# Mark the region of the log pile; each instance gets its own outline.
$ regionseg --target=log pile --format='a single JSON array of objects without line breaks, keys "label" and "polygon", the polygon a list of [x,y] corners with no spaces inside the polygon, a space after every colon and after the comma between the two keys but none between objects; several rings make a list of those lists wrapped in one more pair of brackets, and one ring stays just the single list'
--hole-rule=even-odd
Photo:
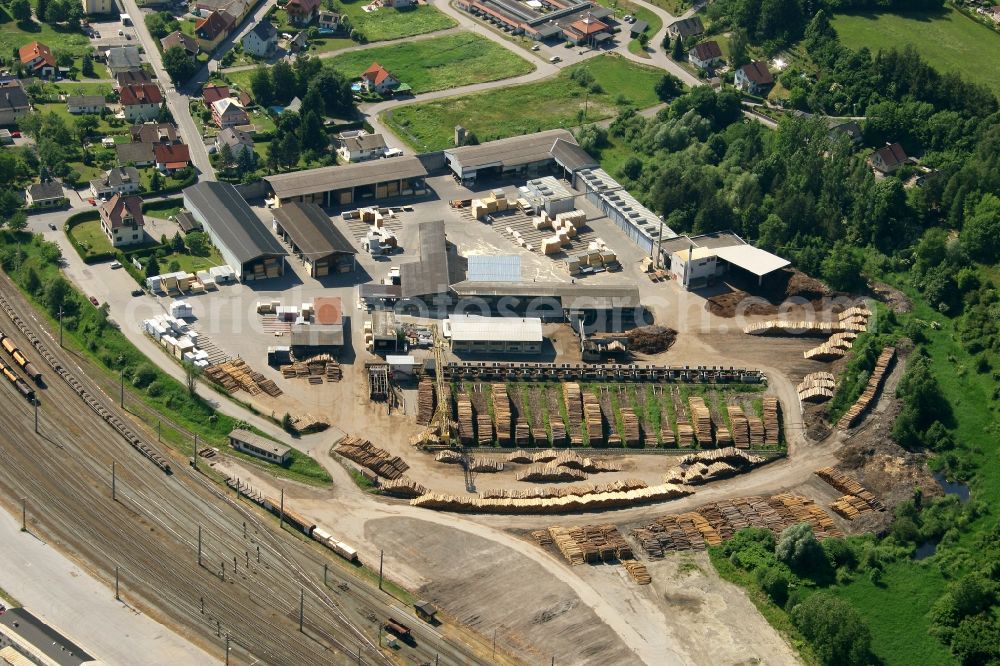
[{"label": "log pile", "polygon": [[493,422],[488,412],[484,410],[476,414],[477,428],[477,441],[480,446],[487,446],[492,444],[494,438],[493,427]]},{"label": "log pile", "polygon": [[687,407],[676,393],[671,392],[671,397],[674,404],[674,410],[676,415],[677,435],[677,442],[680,447],[685,448],[693,446],[694,442],[694,430],[691,424],[687,411]]},{"label": "log pile", "polygon": [[534,459],[532,454],[522,449],[518,449],[508,454],[507,461],[512,463],[527,464],[534,462]]},{"label": "log pile", "polygon": [[831,509],[846,519],[853,521],[861,515],[867,513],[875,511],[868,503],[859,497],[854,495],[844,495],[839,498],[830,504]]},{"label": "log pile", "polygon": [[585,561],[582,549],[570,533],[568,529],[560,527],[554,526],[549,528],[549,534],[552,540],[570,566],[582,565]]},{"label": "log pile", "polygon": [[522,421],[517,421],[514,430],[515,433],[514,438],[514,444],[519,447],[530,445],[530,426],[526,423]]},{"label": "log pile", "polygon": [[515,478],[518,481],[548,483],[566,482],[584,480],[588,478],[587,474],[581,471],[559,466],[553,463],[532,465],[526,470],[519,471]]},{"label": "log pile", "polygon": [[339,362],[328,354],[321,354],[308,359],[304,359],[288,365],[281,365],[279,369],[285,379],[305,378],[311,383],[321,383],[324,378],[328,381],[339,381],[342,377],[342,372]]},{"label": "log pile", "polygon": [[844,356],[848,350],[850,350],[857,336],[855,332],[842,332],[840,333],[835,333],[825,342],[815,347],[803,352],[803,357],[808,360],[814,360],[824,362],[835,360]]},{"label": "log pile", "polygon": [[449,449],[438,452],[435,456],[435,461],[438,462],[448,464],[462,464],[464,461],[464,457],[461,452]]},{"label": "log pile", "polygon": [[536,530],[531,532],[531,535],[539,546],[544,547],[554,544],[551,536],[547,530]]},{"label": "log pile", "polygon": [[590,473],[611,472],[621,471],[620,465],[610,460],[594,459],[587,457],[582,457],[576,452],[572,450],[565,450],[560,452],[550,451],[536,457],[534,462],[548,462],[554,465],[575,469]]},{"label": "log pile", "polygon": [[751,447],[759,447],[764,445],[765,441],[765,430],[762,419],[754,415],[746,414],[750,434],[749,437]]},{"label": "log pile", "polygon": [[847,317],[837,321],[831,322],[780,320],[770,320],[752,323],[744,328],[744,333],[751,335],[778,335],[782,336],[801,335],[831,335],[835,333],[846,332],[860,333],[867,331],[866,319],[854,317]]},{"label": "log pile", "polygon": [[872,403],[881,387],[887,373],[895,357],[896,348],[889,346],[884,348],[877,361],[874,369],[864,390],[858,400],[854,403],[837,423],[838,428],[845,429],[854,426]]},{"label": "log pile", "polygon": [[413,506],[437,510],[503,514],[558,514],[582,511],[586,512],[607,509],[627,507],[675,499],[690,494],[689,490],[670,484],[632,489],[634,490],[595,493],[584,495],[567,495],[562,497],[521,499],[511,498],[491,499],[435,493],[427,494],[410,501]]},{"label": "log pile", "polygon": [[536,445],[548,445],[549,441],[548,434],[544,426],[537,425],[531,427],[531,440]]},{"label": "log pile", "polygon": [[603,422],[601,409],[599,401],[595,394],[589,391],[583,391],[582,394],[584,419],[588,435],[590,446],[600,446],[603,442]]},{"label": "log pile", "polygon": [[848,495],[852,495],[859,498],[867,504],[874,510],[881,511],[885,510],[885,506],[878,498],[855,479],[840,472],[831,467],[824,467],[814,473],[836,489]]},{"label": "log pile", "polygon": [[579,384],[574,382],[568,382],[563,384],[563,395],[567,411],[569,430],[571,445],[576,446],[582,445],[581,424],[583,411],[582,394]]},{"label": "log pile", "polygon": [[429,491],[425,487],[405,475],[397,479],[386,481],[380,484],[380,489],[383,494],[402,498],[411,499],[425,494]]},{"label": "log pile", "polygon": [[419,382],[418,389],[418,404],[417,423],[420,425],[428,425],[433,417],[435,406],[435,395],[434,382],[430,379],[423,379]]},{"label": "log pile", "polygon": [[492,386],[492,397],[494,409],[494,419],[497,436],[497,440],[500,446],[509,446],[511,442],[511,428],[512,424],[511,409],[511,403],[506,389],[506,385],[502,383],[494,383]]},{"label": "log pile", "polygon": [[457,401],[457,417],[460,440],[463,446],[473,445],[474,439],[473,412],[471,399],[465,392],[458,394]]},{"label": "log pile", "polygon": [[260,373],[254,371],[241,358],[206,367],[204,371],[205,376],[229,392],[243,390],[253,396],[258,395],[263,392],[273,397],[281,396],[282,392],[279,387]]},{"label": "log pile", "polygon": [[703,451],[687,455],[679,459],[678,464],[667,471],[664,477],[664,482],[692,485],[706,483],[710,481],[728,477],[747,471],[765,462],[765,458],[749,454],[742,450],[734,447],[727,447],[723,449]]},{"label": "log pile", "polygon": [[374,446],[369,441],[347,435],[335,448],[337,453],[374,472],[379,476],[392,480],[399,479],[409,467],[400,457],[391,455],[388,451]]},{"label": "log pile", "polygon": [[633,409],[629,407],[621,407],[621,412],[624,432],[621,433],[625,446],[630,447],[638,447],[640,442],[640,435],[639,420]]},{"label": "log pile", "polygon": [[806,375],[803,379],[797,386],[797,390],[800,401],[815,403],[823,402],[833,397],[835,385],[835,379],[833,374],[826,372],[814,372]]},{"label": "log pile", "polygon": [[481,491],[481,498],[486,499],[531,499],[550,498],[631,491],[648,487],[644,481],[637,479],[616,480],[605,484],[578,484],[560,488],[540,487],[525,489],[498,488]]},{"label": "log pile", "polygon": [[470,471],[478,473],[494,473],[502,471],[504,468],[504,462],[491,458],[483,458],[474,458],[470,461],[469,466]]},{"label": "log pile", "polygon": [[632,559],[623,559],[621,562],[629,575],[636,584],[641,585],[646,585],[651,583],[651,577],[646,566],[640,561]]},{"label": "log pile", "polygon": [[735,447],[744,449],[750,447],[750,438],[749,423],[746,415],[741,407],[737,405],[728,405],[727,408],[731,426],[732,439]]},{"label": "log pile", "polygon": [[565,424],[562,419],[557,416],[559,415],[554,415],[550,422],[552,445],[557,446],[561,446],[566,444],[567,433]]},{"label": "log pile", "polygon": [[776,446],[779,442],[779,431],[780,427],[779,414],[779,402],[777,397],[766,395],[763,399],[763,424],[765,433],[764,438],[764,444],[770,446]]},{"label": "log pile", "polygon": [[706,405],[704,399],[699,396],[689,396],[689,402],[690,410],[693,422],[695,437],[700,447],[708,447],[713,444],[712,433],[712,423],[710,411]]},{"label": "log pile", "polygon": [[660,441],[663,447],[674,447],[677,443],[674,431],[670,423],[664,419],[661,421],[660,432]]}]

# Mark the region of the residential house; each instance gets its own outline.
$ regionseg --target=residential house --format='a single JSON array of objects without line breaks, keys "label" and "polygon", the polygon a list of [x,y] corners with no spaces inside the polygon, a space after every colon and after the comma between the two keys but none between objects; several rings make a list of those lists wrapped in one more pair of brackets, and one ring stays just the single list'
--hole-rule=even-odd
[{"label": "residential house", "polygon": [[114,10],[114,5],[112,0],[82,0],[83,11],[85,15],[93,15],[112,14]]},{"label": "residential house", "polygon": [[187,168],[190,164],[190,156],[189,147],[182,143],[158,143],[153,146],[154,159],[156,168],[161,171],[167,173],[172,173],[177,170]]},{"label": "residential house", "polygon": [[228,86],[222,85],[211,84],[203,86],[202,95],[203,102],[206,108],[211,109],[214,102],[230,97],[230,90]]},{"label": "residential house", "polygon": [[66,98],[68,112],[72,114],[99,114],[105,107],[105,98],[100,95],[69,95]]},{"label": "residential house", "polygon": [[831,127],[828,135],[831,140],[835,140],[841,134],[847,136],[850,140],[852,144],[857,145],[861,143],[863,139],[863,133],[859,124],[853,120],[849,122],[838,124]]},{"label": "residential house", "polygon": [[181,47],[190,57],[196,57],[200,51],[200,47],[196,39],[185,34],[178,29],[160,40],[161,46],[164,52],[173,47]]},{"label": "residential house", "polygon": [[359,134],[338,140],[337,154],[346,162],[358,162],[382,158],[387,148],[386,142],[381,134]]},{"label": "residential house", "polygon": [[389,93],[400,85],[400,81],[387,70],[377,63],[373,63],[361,76],[361,84],[363,89],[368,92],[375,92],[381,94]]},{"label": "residential house", "polygon": [[111,243],[113,247],[117,247],[141,243],[144,239],[144,220],[142,212],[142,200],[139,196],[116,194],[99,208],[102,229]]},{"label": "residential house", "polygon": [[142,70],[128,70],[130,71],[119,72],[114,74],[115,82],[115,92],[120,91],[122,87],[129,85],[139,85],[152,83],[152,79],[148,73]]},{"label": "residential house", "polygon": [[256,5],[259,0],[197,0],[195,7],[200,16],[207,16],[214,12],[224,12],[233,18],[234,25],[240,24],[252,8]]},{"label": "residential house", "polygon": [[217,126],[223,129],[231,127],[246,125],[250,122],[246,112],[240,104],[235,100],[231,98],[227,98],[216,101],[212,105],[212,117]]},{"label": "residential house", "polygon": [[163,98],[161,91],[155,84],[145,84],[141,85],[131,85],[123,87],[120,91],[120,101],[125,119],[132,123],[155,120],[159,114]]},{"label": "residential house", "polygon": [[217,151],[221,151],[223,146],[228,146],[234,158],[238,158],[241,153],[245,151],[253,152],[254,142],[251,136],[247,133],[231,127],[221,131],[217,137],[215,145]]},{"label": "residential house", "polygon": [[319,28],[325,30],[335,30],[339,29],[340,25],[341,16],[335,12],[323,10],[319,13],[318,22]]},{"label": "residential house", "polygon": [[258,23],[243,37],[242,42],[244,52],[260,58],[269,58],[273,56],[277,48],[278,36],[277,31],[271,22],[265,19]]},{"label": "residential house", "polygon": [[688,60],[694,67],[707,70],[712,68],[723,60],[723,55],[719,44],[715,41],[707,41],[696,45],[688,51]]},{"label": "residential house", "polygon": [[235,19],[225,11],[216,11],[198,20],[195,26],[195,34],[198,39],[202,49],[211,52],[222,41],[226,38],[235,25]]},{"label": "residential house", "polygon": [[140,168],[144,167],[153,166],[155,158],[153,151],[154,144],[142,142],[140,143],[122,143],[115,146],[118,164],[122,166],[129,165],[133,165]]},{"label": "residential house", "polygon": [[867,160],[870,166],[878,173],[885,175],[892,174],[910,160],[899,143],[892,143],[878,149],[871,154]]},{"label": "residential house", "polygon": [[141,191],[142,185],[138,170],[132,166],[114,167],[108,171],[103,178],[90,181],[90,190],[96,198],[108,199],[117,194],[133,194]]},{"label": "residential house", "polygon": [[704,27],[700,17],[694,16],[689,18],[676,21],[667,27],[667,33],[672,40],[676,39],[679,36],[683,41],[691,37],[700,35],[704,33]]},{"label": "residential house", "polygon": [[53,76],[57,69],[56,60],[50,48],[46,45],[39,42],[32,42],[21,47],[18,52],[20,60],[25,70],[33,76],[37,77],[46,78]]},{"label": "residential house", "polygon": [[30,208],[44,208],[62,206],[66,202],[61,183],[53,180],[43,183],[35,183],[29,186],[26,190],[25,196],[26,206]]},{"label": "residential house", "polygon": [[251,95],[246,91],[239,91],[235,97],[237,100],[245,109],[254,106],[254,101]]},{"label": "residential house", "polygon": [[124,46],[120,47],[111,47],[105,53],[106,63],[113,76],[123,72],[142,69],[142,62],[140,52],[138,48],[134,46]]},{"label": "residential house", "polygon": [[774,83],[773,77],[766,64],[761,61],[752,61],[751,63],[744,65],[737,69],[735,76],[735,86],[740,90],[756,96],[761,96],[766,94]]},{"label": "residential house", "polygon": [[1000,23],[1000,5],[994,5],[986,11],[987,15],[995,21]]},{"label": "residential house", "polygon": [[289,52],[296,54],[305,50],[308,46],[308,37],[306,31],[304,30],[297,33],[292,39],[288,41],[287,48]]},{"label": "residential house", "polygon": [[144,124],[133,125],[130,129],[131,142],[135,143],[139,142],[152,143],[176,143],[180,141],[177,133],[177,129],[172,123],[142,123]]},{"label": "residential house", "polygon": [[322,0],[290,0],[285,6],[285,10],[288,16],[289,22],[294,25],[303,26],[307,25],[317,18]]},{"label": "residential house", "polygon": [[0,83],[0,125],[13,125],[20,118],[30,111],[30,101],[20,81],[15,79]]}]

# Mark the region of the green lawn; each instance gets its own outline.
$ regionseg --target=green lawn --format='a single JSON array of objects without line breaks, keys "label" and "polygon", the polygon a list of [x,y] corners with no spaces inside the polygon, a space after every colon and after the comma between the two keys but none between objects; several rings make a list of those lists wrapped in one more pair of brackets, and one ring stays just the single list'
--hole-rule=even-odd
[{"label": "green lawn", "polygon": [[[655,84],[663,74],[661,70],[636,64],[619,56],[606,54],[565,69],[557,76],[533,83],[491,90],[486,92],[409,105],[384,114],[383,118],[403,140],[417,150],[439,150],[453,145],[454,125],[461,125],[474,132],[480,142],[562,127],[569,128],[611,117],[618,112],[619,103],[643,108],[655,105],[658,101],[653,90]],[[600,93],[590,92],[569,77],[569,72],[581,68],[588,69],[602,89]],[[510,109],[518,109],[518,114],[511,114]]]},{"label": "green lawn", "polygon": [[214,266],[218,266],[225,263],[218,251],[214,246],[212,246],[208,256],[195,256],[190,254],[180,253],[173,253],[169,254],[163,258],[157,260],[159,265],[164,272],[168,270],[172,262],[176,261],[179,265],[178,269],[190,273],[196,273],[197,271],[206,270]]},{"label": "green lawn", "polygon": [[183,209],[182,199],[168,199],[161,201],[143,203],[143,214],[148,217],[152,217],[160,219],[168,219],[172,216],[174,216]]},{"label": "green lawn", "polygon": [[910,44],[933,66],[941,71],[956,71],[970,80],[987,86],[1000,95],[1000,68],[997,57],[1000,52],[1000,35],[986,27],[975,22],[947,4],[945,10],[937,13],[882,14],[871,12],[835,16],[833,24],[844,46],[856,49],[866,46],[873,51]]},{"label": "green lawn", "polygon": [[355,0],[351,2],[344,0],[336,0],[334,10],[348,16],[352,27],[363,34],[368,42],[395,40],[410,36],[443,30],[458,25],[453,19],[427,4],[400,10],[389,8],[383,8],[371,13],[364,12],[362,7],[368,4],[368,0]]},{"label": "green lawn", "polygon": [[341,50],[347,48],[356,44],[356,43],[348,37],[337,35],[335,36],[322,36],[309,41],[308,50],[310,54],[316,55]]},{"label": "green lawn", "polygon": [[90,41],[86,36],[79,32],[71,32],[33,21],[27,25],[14,21],[5,8],[0,8],[0,52],[8,59],[14,50],[33,41],[39,41],[51,48],[55,54],[66,53],[78,57],[91,50]]},{"label": "green lawn", "polygon": [[72,230],[72,235],[85,250],[88,256],[103,254],[113,252],[113,248],[108,238],[103,231],[99,220],[89,220],[76,225]]},{"label": "green lawn", "polygon": [[492,41],[472,33],[463,32],[442,37],[346,53],[326,60],[325,64],[350,78],[356,78],[374,62],[378,62],[418,93],[440,90],[471,84],[508,78],[525,74],[534,70],[534,65]]}]

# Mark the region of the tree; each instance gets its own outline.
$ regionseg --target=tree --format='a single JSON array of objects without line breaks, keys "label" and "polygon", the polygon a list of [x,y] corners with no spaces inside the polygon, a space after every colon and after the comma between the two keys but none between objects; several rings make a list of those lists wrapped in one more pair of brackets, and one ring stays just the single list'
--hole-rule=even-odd
[{"label": "tree", "polygon": [[655,86],[654,90],[657,96],[660,101],[666,102],[678,96],[682,91],[683,84],[677,77],[668,73],[661,77]]},{"label": "tree", "polygon": [[177,84],[181,84],[185,82],[195,73],[197,66],[183,48],[179,46],[172,46],[165,51],[162,58],[164,68],[172,80]]},{"label": "tree", "polygon": [[231,146],[228,144],[223,144],[219,150],[218,159],[220,167],[227,170],[234,162],[234,157]]},{"label": "tree", "polygon": [[634,155],[630,155],[623,164],[621,168],[622,175],[631,180],[637,180],[640,176],[642,172],[643,164],[641,160]]},{"label": "tree", "polygon": [[201,368],[190,361],[185,361],[183,365],[185,376],[185,385],[190,395],[194,396],[196,393],[198,379],[201,375]]},{"label": "tree", "polygon": [[814,535],[811,524],[807,523],[800,523],[787,528],[782,532],[775,548],[775,554],[779,560],[789,565],[793,570],[804,574],[815,571],[824,566],[829,566],[825,553]]},{"label": "tree", "polygon": [[192,231],[187,234],[185,238],[186,245],[190,253],[195,256],[207,256],[209,251],[209,244],[207,235],[203,232]]},{"label": "tree", "polygon": [[168,14],[164,17],[165,12],[146,14],[145,21],[146,27],[152,36],[157,39],[161,39],[167,36],[171,31],[169,26],[169,22],[173,17]]},{"label": "tree", "polygon": [[272,105],[274,98],[274,93],[272,81],[267,69],[263,67],[258,67],[251,76],[250,83],[251,91],[255,101],[262,107],[266,108]]},{"label": "tree", "polygon": [[183,253],[185,249],[185,245],[184,240],[179,231],[175,233],[175,234],[171,240],[171,250],[175,253]]},{"label": "tree", "polygon": [[180,271],[180,262],[176,259],[171,260],[168,266],[168,272],[175,273]]},{"label": "tree", "polygon": [[671,56],[673,60],[677,61],[681,61],[684,57],[684,52],[683,43],[680,36],[678,35],[675,40],[673,44]]},{"label": "tree", "polygon": [[28,222],[26,213],[22,210],[16,210],[6,222],[6,227],[13,231],[20,232],[27,228]]},{"label": "tree", "polygon": [[741,29],[734,30],[730,39],[730,64],[735,69],[749,62],[748,49],[748,42],[745,30]]},{"label": "tree", "polygon": [[44,21],[46,14],[49,2],[49,0],[37,0],[36,9],[35,15],[39,21]]},{"label": "tree", "polygon": [[854,291],[866,284],[862,272],[864,265],[864,255],[859,248],[845,241],[838,241],[832,248],[830,253],[823,261],[821,265],[821,273],[823,278],[833,289],[843,291]]},{"label": "tree", "polygon": [[295,73],[292,68],[286,61],[282,60],[273,65],[270,70],[273,87],[274,100],[277,104],[286,105],[296,96],[297,84]]},{"label": "tree", "polygon": [[324,69],[314,76],[309,85],[311,90],[315,89],[323,99],[323,107],[326,115],[338,117],[350,117],[353,113],[354,108],[353,95],[350,81],[336,71],[329,69]]},{"label": "tree", "polygon": [[48,6],[45,13],[45,23],[54,24],[65,22],[69,17],[69,9],[65,3],[60,0],[53,0]]},{"label": "tree", "polygon": [[97,130],[99,123],[97,116],[90,114],[83,114],[74,119],[74,128],[78,138],[81,143],[85,143],[85,140]]},{"label": "tree", "polygon": [[155,255],[150,257],[146,264],[145,269],[145,273],[146,277],[152,277],[156,276],[160,274],[160,267]]},{"label": "tree", "polygon": [[283,416],[281,420],[281,427],[287,432],[292,433],[296,432],[290,415],[287,411]]},{"label": "tree", "polygon": [[150,191],[156,192],[162,189],[163,185],[163,179],[158,170],[154,170],[150,179]]},{"label": "tree", "polygon": [[93,56],[88,52],[83,55],[81,61],[81,73],[87,77],[92,77],[95,75],[93,61]]},{"label": "tree", "polygon": [[962,244],[973,258],[986,263],[993,263],[1000,259],[1000,198],[991,193],[985,193],[972,210],[971,215],[967,215],[961,235]]},{"label": "tree", "polygon": [[645,32],[641,32],[637,38],[637,41],[644,51],[649,41],[649,35]]},{"label": "tree", "polygon": [[61,306],[66,305],[72,293],[72,288],[68,282],[61,276],[57,276],[49,281],[45,288],[44,300],[51,314],[57,314]]},{"label": "tree", "polygon": [[31,20],[32,14],[30,3],[26,0],[12,0],[10,6],[11,14],[16,21],[21,22],[27,22]]},{"label": "tree", "polygon": [[37,272],[34,267],[29,267],[26,273],[24,287],[31,295],[37,295],[43,285]]},{"label": "tree", "polygon": [[239,176],[243,177],[256,171],[257,165],[257,153],[251,149],[243,149],[237,154],[236,168],[236,172]]},{"label": "tree", "polygon": [[316,112],[310,110],[305,113],[302,118],[302,122],[300,130],[301,146],[306,147],[306,151],[312,159],[317,158],[326,152],[329,142],[329,140],[325,132],[322,120]]},{"label": "tree", "polygon": [[301,146],[295,132],[287,132],[280,141],[280,157],[281,165],[287,168],[293,167],[297,165],[301,156]]},{"label": "tree", "polygon": [[848,602],[827,592],[816,592],[792,609],[791,615],[794,623],[812,645],[814,650],[822,663],[828,666],[867,666],[873,662],[871,646],[872,642],[870,631],[863,619],[854,607]]}]

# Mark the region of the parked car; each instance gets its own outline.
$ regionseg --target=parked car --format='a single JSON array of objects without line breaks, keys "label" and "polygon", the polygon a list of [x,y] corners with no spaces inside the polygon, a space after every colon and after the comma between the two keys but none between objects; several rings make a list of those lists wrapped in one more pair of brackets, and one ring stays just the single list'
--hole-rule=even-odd
[{"label": "parked car", "polygon": [[138,288],[131,291],[131,296],[136,297],[138,297],[144,295],[144,291]]},{"label": "parked car", "polygon": [[53,223],[49,223],[48,225],[50,230],[54,230],[53,231],[57,230],[57,228],[55,224]]},{"label": "parked car", "polygon": [[91,296],[90,295],[89,300],[95,307],[99,307],[99,302],[95,297]]},{"label": "parked car", "polygon": [[96,202],[95,198],[88,198],[87,201],[90,205],[95,206],[96,206]]},{"label": "parked car", "polygon": [[110,267],[112,269],[119,269],[123,266],[122,265],[118,260],[111,262]]},{"label": "parked car", "polygon": [[11,131],[11,136],[14,138],[21,138],[22,134],[19,130],[13,130],[15,131]]},{"label": "parked car", "polygon": [[552,56],[549,60],[550,63],[554,64],[562,61],[560,56]]},{"label": "parked car", "polygon": [[532,52],[533,51],[539,51],[540,49],[540,45],[538,44],[536,44],[531,47]]}]

